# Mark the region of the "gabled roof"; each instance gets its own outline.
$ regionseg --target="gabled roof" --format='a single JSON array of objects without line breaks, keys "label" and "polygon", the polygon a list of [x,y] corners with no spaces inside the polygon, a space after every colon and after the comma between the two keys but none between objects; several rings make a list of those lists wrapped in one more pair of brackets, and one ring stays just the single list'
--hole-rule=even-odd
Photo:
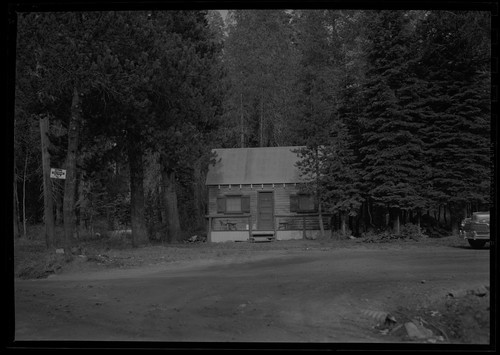
[{"label": "gabled roof", "polygon": [[300,176],[299,170],[295,165],[300,159],[297,154],[292,151],[301,147],[263,147],[261,148],[247,148],[213,149],[216,154],[216,165],[210,165],[206,180],[206,185],[239,184],[287,183],[297,183],[305,181]]}]

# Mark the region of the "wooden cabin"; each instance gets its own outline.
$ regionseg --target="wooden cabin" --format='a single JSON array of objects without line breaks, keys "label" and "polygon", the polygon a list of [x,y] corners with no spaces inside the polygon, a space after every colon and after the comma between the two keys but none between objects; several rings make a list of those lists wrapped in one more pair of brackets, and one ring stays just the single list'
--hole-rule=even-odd
[{"label": "wooden cabin", "polygon": [[[247,148],[215,149],[216,163],[210,166],[206,180],[208,191],[208,241],[215,242],[301,239],[305,238],[312,239],[318,236],[320,231],[318,214],[314,196],[302,192],[303,184],[307,183],[301,176],[296,162],[300,159],[295,151],[298,147],[266,147],[262,148]],[[325,217],[323,223],[328,223],[329,219]],[[329,226],[324,224],[325,230],[329,230]]]}]

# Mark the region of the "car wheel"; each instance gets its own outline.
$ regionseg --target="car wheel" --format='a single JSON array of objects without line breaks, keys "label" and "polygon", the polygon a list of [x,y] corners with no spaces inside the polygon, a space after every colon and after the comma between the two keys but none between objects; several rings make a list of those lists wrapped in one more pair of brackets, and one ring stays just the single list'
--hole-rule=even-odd
[{"label": "car wheel", "polygon": [[480,240],[471,240],[469,239],[468,241],[471,247],[475,249],[478,249],[483,248],[486,243],[486,241]]}]

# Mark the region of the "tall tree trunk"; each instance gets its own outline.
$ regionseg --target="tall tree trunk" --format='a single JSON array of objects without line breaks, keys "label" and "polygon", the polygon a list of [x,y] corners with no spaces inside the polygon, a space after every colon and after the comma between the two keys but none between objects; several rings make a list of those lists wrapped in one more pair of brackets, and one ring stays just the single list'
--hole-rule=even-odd
[{"label": "tall tree trunk", "polygon": [[450,212],[450,216],[451,232],[453,236],[457,236],[459,233],[459,229],[460,215],[464,207],[460,206],[450,205],[449,212]]},{"label": "tall tree trunk", "polygon": [[369,220],[369,225],[374,228],[376,226],[373,224],[373,220],[371,212],[372,204],[370,202],[369,196],[366,200],[367,207],[367,212]]},{"label": "tall tree trunk", "polygon": [[147,227],[145,219],[145,209],[144,184],[144,176],[143,157],[142,150],[139,144],[137,144],[135,137],[131,134],[129,137],[128,152],[130,175],[131,205],[132,242],[133,246],[140,246],[148,243],[148,238]]},{"label": "tall tree trunk", "polygon": [[115,226],[113,214],[111,210],[112,207],[106,207],[106,213],[107,229],[111,231],[115,229]]},{"label": "tall tree trunk", "polygon": [[242,101],[243,103],[242,92],[240,95],[240,130],[241,138],[240,136],[241,143],[240,141],[241,147],[242,148],[244,148],[244,135],[243,118],[244,118],[243,113],[243,106]]},{"label": "tall tree trunk", "polygon": [[395,234],[395,235],[399,236],[400,234],[400,210],[396,208],[393,211],[394,215],[393,224],[393,230]]},{"label": "tall tree trunk", "polygon": [[44,212],[45,234],[45,239],[47,248],[52,248],[54,244],[54,222],[53,211],[52,188],[52,184],[50,180],[50,155],[48,150],[49,144],[49,139],[47,135],[49,131],[49,120],[48,116],[40,117],[40,125],[42,158],[43,178],[44,200]]},{"label": "tall tree trunk", "polygon": [[[74,235],[78,239],[80,235],[79,232],[81,225],[81,209],[79,204],[75,203],[75,208],[74,206],[75,214],[75,230]],[[82,201],[82,192],[83,194],[81,187],[81,174],[77,173],[76,177],[75,188],[75,197],[76,201]]]},{"label": "tall tree trunk", "polygon": [[25,160],[25,162],[23,174],[23,187],[22,191],[23,197],[22,201],[23,209],[23,236],[25,239],[27,235],[26,210],[26,189],[27,171],[28,155],[26,155]]},{"label": "tall tree trunk", "polygon": [[317,147],[316,146],[315,153],[315,164],[316,186],[316,198],[318,205],[319,220],[320,232],[320,236],[322,240],[324,237],[324,229],[322,211],[322,206],[320,192],[320,185],[319,187],[320,181],[319,182],[320,171],[319,152]]},{"label": "tall tree trunk", "polygon": [[263,112],[263,100],[261,97],[260,104],[260,123],[259,127],[260,129],[260,133],[259,146],[262,147],[264,146],[264,131]]},{"label": "tall tree trunk", "polygon": [[167,219],[166,210],[164,206],[163,195],[163,189],[161,185],[161,183],[158,187],[158,197],[159,195],[158,202],[158,207],[160,220],[160,224],[166,224],[168,220]]},{"label": "tall tree trunk", "polygon": [[347,224],[346,222],[347,216],[345,211],[342,211],[341,213],[340,211],[341,229],[341,233],[344,238],[347,237],[346,224]]},{"label": "tall tree trunk", "polygon": [[419,208],[417,211],[417,224],[419,232],[421,233],[421,211]]},{"label": "tall tree trunk", "polygon": [[320,234],[320,238],[323,239],[325,235],[324,228],[323,218],[322,211],[322,205],[321,201],[319,201],[318,206],[319,220]]},{"label": "tall tree trunk", "polygon": [[196,160],[193,166],[193,188],[192,192],[193,202],[193,209],[194,217],[196,228],[200,225],[200,216],[202,215],[201,210],[200,186],[201,174],[199,166],[200,164],[199,160]]},{"label": "tall tree trunk", "polygon": [[18,238],[20,237],[19,214],[19,205],[17,189],[17,175],[18,174],[14,173],[13,190],[13,202],[14,214],[13,218],[14,228],[14,238]]},{"label": "tall tree trunk", "polygon": [[169,243],[180,240],[181,235],[180,221],[177,202],[176,184],[175,177],[175,173],[168,168],[165,164],[162,164],[161,172],[163,197],[165,206],[167,222],[167,242]]},{"label": "tall tree trunk", "polygon": [[359,218],[359,227],[361,231],[361,233],[366,233],[367,229],[366,203],[364,202],[361,203]]},{"label": "tall tree trunk", "polygon": [[358,213],[353,219],[354,227],[352,235],[360,235],[360,231],[363,227],[363,221],[360,214]]},{"label": "tall tree trunk", "polygon": [[79,132],[82,118],[81,115],[81,101],[78,89],[74,86],[71,108],[71,115],[68,130],[68,147],[66,161],[66,178],[64,188],[63,208],[64,228],[64,243],[68,251],[71,247],[76,227],[75,214],[75,200],[76,188],[77,170],[76,172],[77,155],[79,140]]},{"label": "tall tree trunk", "polygon": [[194,165],[194,183],[195,181],[193,192],[194,204],[194,208],[196,216],[196,228],[203,228],[205,224],[205,183],[204,185],[205,176],[201,168],[202,164],[202,160],[198,159]]},{"label": "tall tree trunk", "polygon": [[56,225],[62,225],[63,223],[63,202],[59,195],[55,200],[55,205],[56,203],[55,209],[56,215],[55,217]]}]

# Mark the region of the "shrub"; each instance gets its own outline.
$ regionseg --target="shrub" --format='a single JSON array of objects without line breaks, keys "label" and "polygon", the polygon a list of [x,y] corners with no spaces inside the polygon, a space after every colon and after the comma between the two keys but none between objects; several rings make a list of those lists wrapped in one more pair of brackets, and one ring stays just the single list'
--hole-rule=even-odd
[{"label": "shrub", "polygon": [[380,229],[378,230],[371,230],[365,233],[361,233],[361,238],[363,242],[388,242],[394,239],[399,239],[396,235],[391,233],[391,231],[387,230]]},{"label": "shrub", "polygon": [[348,239],[352,234],[352,232],[350,229],[346,228],[346,232],[344,235],[341,230],[336,230],[331,232],[331,239],[336,240]]},{"label": "shrub", "polygon": [[401,237],[404,239],[420,240],[422,238],[427,237],[426,235],[422,233],[421,228],[417,225],[411,223],[407,223],[401,227]]},{"label": "shrub", "polygon": [[[57,273],[64,265],[72,261],[73,257],[69,253],[63,254],[56,254],[52,251],[43,250],[18,257],[15,267],[15,276],[24,279],[36,279],[45,278],[51,274]],[[19,254],[24,254],[20,252]]]},{"label": "shrub", "polygon": [[418,226],[410,223],[408,223],[400,227],[400,235],[397,235],[392,232],[392,230],[379,230],[375,231],[371,230],[361,235],[362,241],[367,242],[388,242],[402,240],[419,240],[427,235],[423,234]]}]

